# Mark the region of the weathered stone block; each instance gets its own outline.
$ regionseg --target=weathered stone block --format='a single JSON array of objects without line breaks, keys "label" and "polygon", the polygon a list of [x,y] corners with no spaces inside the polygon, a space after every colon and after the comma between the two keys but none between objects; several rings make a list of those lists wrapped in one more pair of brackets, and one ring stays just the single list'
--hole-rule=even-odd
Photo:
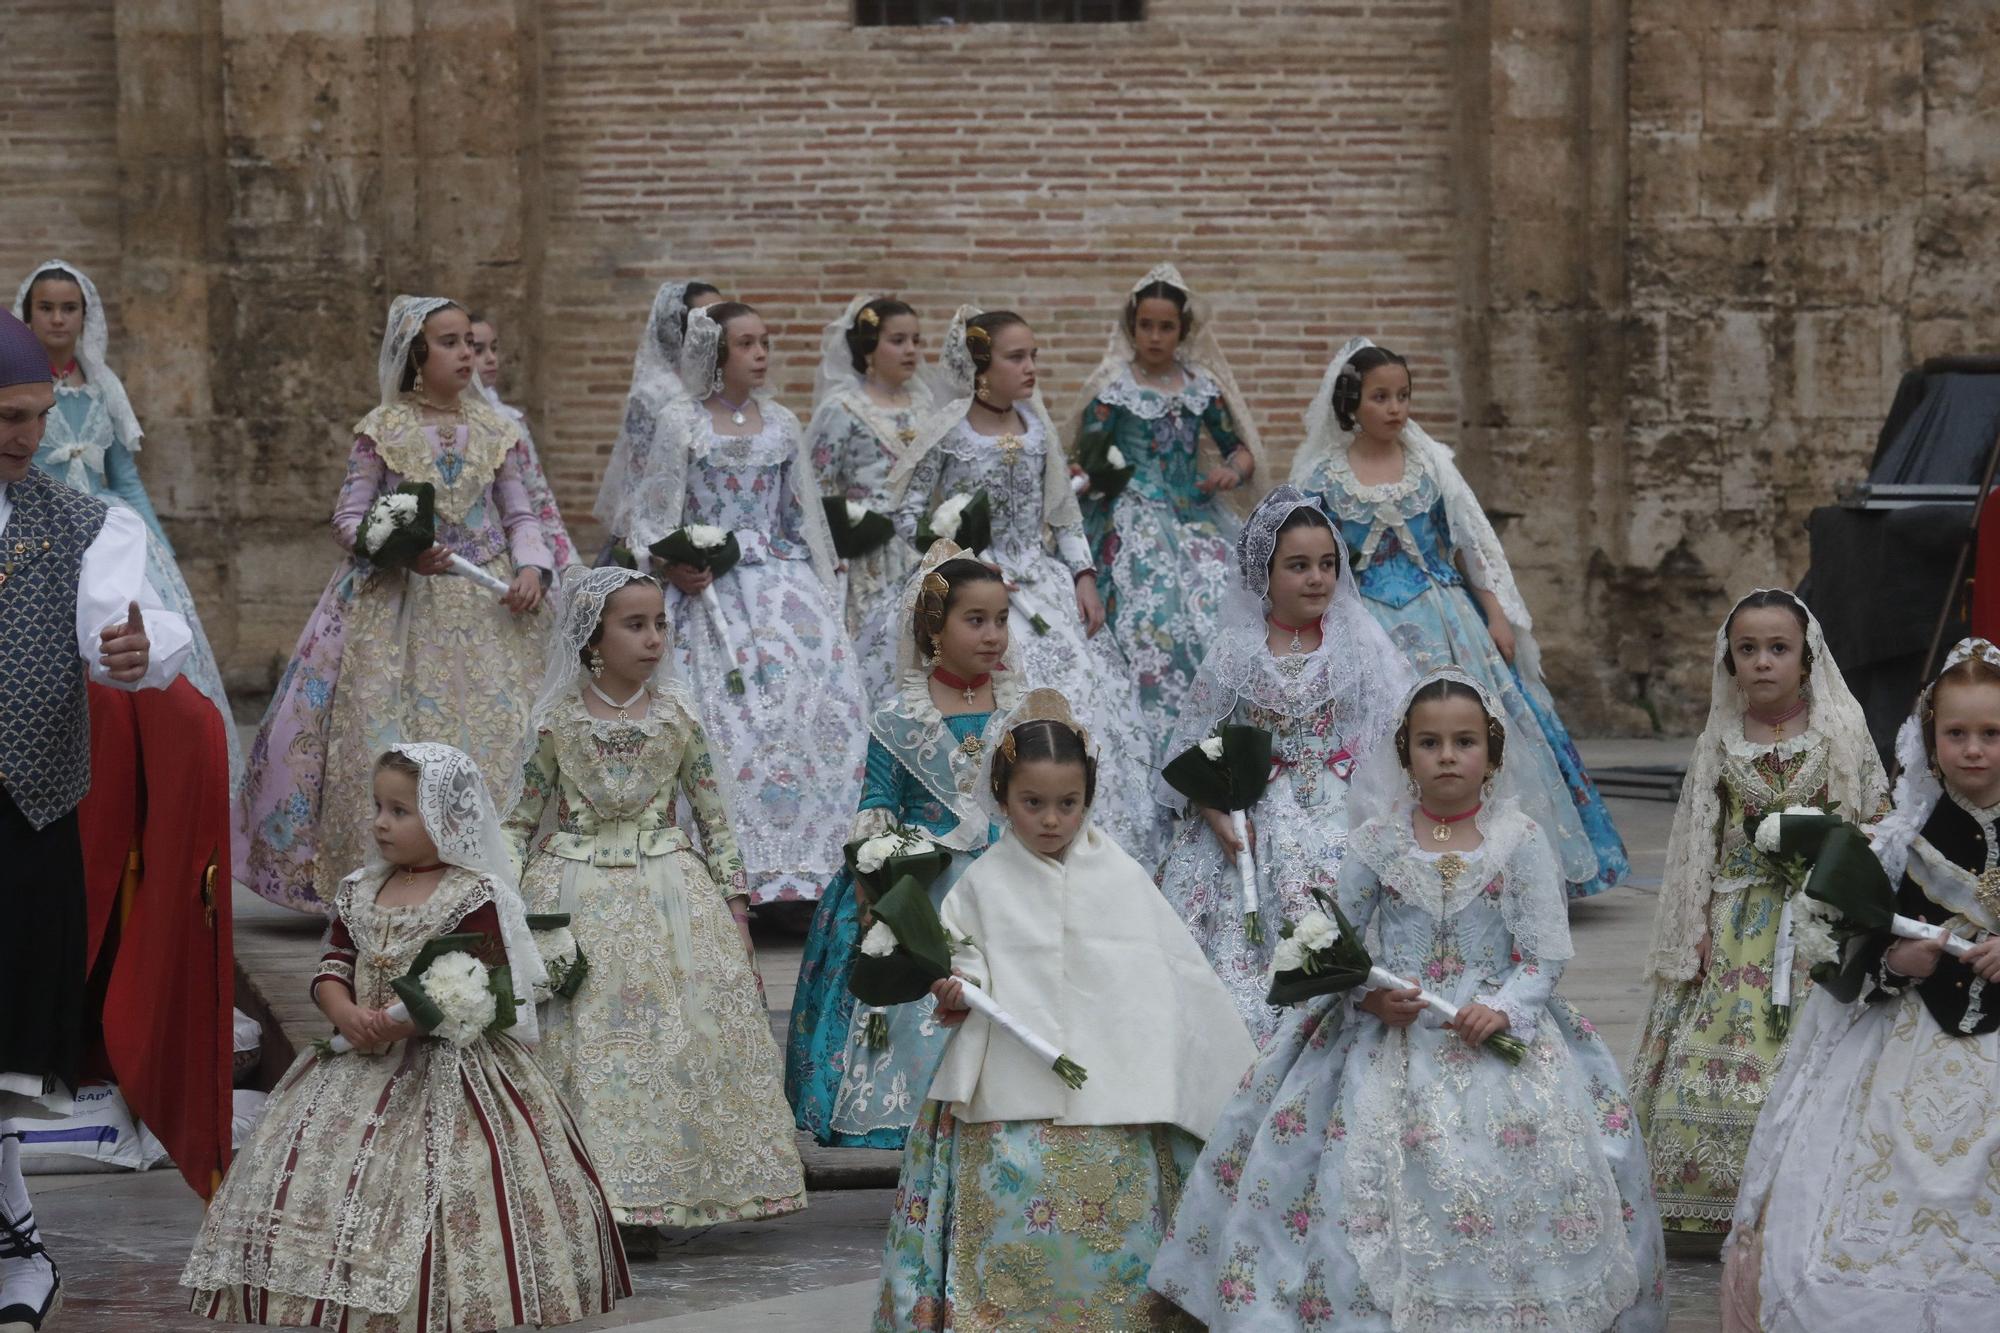
[{"label": "weathered stone block", "polygon": [[1629,40],[1630,57],[1627,70],[1629,115],[1632,128],[1692,133],[1701,129],[1703,100],[1702,46],[1685,32],[1671,29],[1646,30],[1635,28]]},{"label": "weathered stone block", "polygon": [[1774,219],[1782,214],[1782,202],[1790,186],[1791,164],[1785,135],[1749,131],[1735,133],[1703,133],[1699,150],[1703,216],[1717,221]]},{"label": "weathered stone block", "polygon": [[1703,119],[1704,129],[1755,129],[1775,127],[1786,110],[1788,74],[1792,63],[1792,38],[1783,30],[1752,28],[1724,28],[1709,34],[1702,43]]},{"label": "weathered stone block", "polygon": [[1690,416],[1759,422],[1767,418],[1773,405],[1773,339],[1776,317],[1743,310],[1722,310],[1673,323],[1668,330],[1671,353],[1670,375],[1675,399]]},{"label": "weathered stone block", "polygon": [[1655,222],[1697,216],[1701,210],[1701,138],[1697,132],[1633,132],[1628,150],[1628,205],[1636,215]]},{"label": "weathered stone block", "polygon": [[1794,409],[1799,417],[1835,418],[1870,418],[1886,411],[1902,361],[1900,332],[1884,310],[1866,307],[1839,310],[1799,312],[1793,319]]},{"label": "weathered stone block", "polygon": [[1812,305],[1864,305],[1876,302],[1883,294],[1883,247],[1881,230],[1863,225],[1848,226],[1802,226],[1787,232],[1777,275],[1778,286],[1789,300]]}]

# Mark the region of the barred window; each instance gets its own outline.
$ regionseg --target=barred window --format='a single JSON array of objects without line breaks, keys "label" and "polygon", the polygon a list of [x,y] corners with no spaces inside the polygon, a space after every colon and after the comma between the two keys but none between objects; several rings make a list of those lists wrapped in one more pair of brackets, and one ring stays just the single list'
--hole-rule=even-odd
[{"label": "barred window", "polygon": [[856,22],[858,26],[947,26],[983,23],[1085,23],[1138,22],[1144,18],[1144,0],[856,0]]}]

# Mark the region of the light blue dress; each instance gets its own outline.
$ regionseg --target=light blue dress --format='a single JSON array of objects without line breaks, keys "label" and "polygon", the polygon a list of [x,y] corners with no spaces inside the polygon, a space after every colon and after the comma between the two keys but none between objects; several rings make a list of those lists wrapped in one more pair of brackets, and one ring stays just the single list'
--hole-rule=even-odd
[{"label": "light blue dress", "polygon": [[1356,932],[1377,931],[1376,963],[1458,1004],[1476,1000],[1508,1014],[1510,1031],[1531,1046],[1519,1066],[1468,1044],[1428,1014],[1399,1030],[1354,1007],[1363,991],[1319,997],[1291,1012],[1208,1140],[1149,1282],[1214,1330],[1340,1330],[1345,1333],[1543,1329],[1653,1333],[1666,1327],[1664,1248],[1645,1150],[1616,1061],[1591,1024],[1554,993],[1563,963],[1538,957],[1509,921],[1540,920],[1569,948],[1554,867],[1538,829],[1521,816],[1511,848],[1497,838],[1456,864],[1416,846],[1405,808],[1353,831],[1337,897]]},{"label": "light blue dress", "polygon": [[[941,1057],[948,1032],[934,1021],[931,997],[887,1010],[888,1042],[871,1050],[865,1038],[867,1006],[859,1006],[847,988],[861,924],[852,875],[843,867],[820,900],[805,947],[788,1032],[784,1086],[799,1128],[827,1146],[901,1149]],[[939,792],[954,790],[962,774],[976,774],[983,735],[995,714],[984,712],[939,716],[934,708],[916,706],[907,688],[897,701],[877,710],[872,721],[857,831],[878,832],[894,824],[921,828],[936,837],[951,833],[961,822]],[[995,832],[989,824],[977,848],[953,851],[951,864],[931,888],[933,903],[938,903]],[[928,685],[919,681],[927,707]]]},{"label": "light blue dress", "polygon": [[1521,791],[1523,808],[1541,823],[1550,838],[1572,898],[1588,896],[1619,884],[1631,870],[1625,847],[1542,683],[1525,679],[1497,650],[1482,613],[1453,558],[1455,547],[1442,490],[1417,450],[1408,450],[1402,480],[1380,485],[1360,485],[1340,450],[1318,462],[1297,485],[1322,494],[1355,561],[1357,582],[1369,609],[1418,674],[1452,663],[1473,674],[1502,706],[1515,747],[1506,757]]},{"label": "light blue dress", "polygon": [[33,463],[54,478],[105,501],[124,504],[142,517],[148,533],[146,577],[165,609],[184,617],[192,633],[192,646],[181,673],[215,706],[224,720],[232,783],[241,778],[241,749],[216,658],[159,519],[140,479],[132,451],[118,438],[113,419],[95,385],[57,385],[55,405]]}]

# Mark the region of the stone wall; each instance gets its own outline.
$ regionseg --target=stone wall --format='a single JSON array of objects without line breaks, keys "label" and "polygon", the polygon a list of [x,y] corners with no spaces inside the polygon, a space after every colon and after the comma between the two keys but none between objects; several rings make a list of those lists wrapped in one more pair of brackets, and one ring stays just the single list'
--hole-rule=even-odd
[{"label": "stone wall", "polygon": [[379,321],[396,290],[443,291],[492,310],[513,356],[508,397],[530,408],[550,472],[582,538],[653,286],[696,273],[764,307],[776,335],[780,392],[805,410],[820,327],[856,289],[893,289],[920,306],[934,340],[958,300],[1018,307],[1038,328],[1051,403],[1068,410],[1128,283],[1169,256],[1218,304],[1221,332],[1282,474],[1305,400],[1341,336],[1365,330],[1415,357],[1420,418],[1461,454],[1515,556],[1558,694],[1584,729],[1687,728],[1706,706],[1705,642],[1732,594],[1803,571],[1803,514],[1862,467],[1899,373],[1923,355],[1992,349],[2000,143],[2000,23],[1992,7],[1928,0],[1532,0],[1305,3],[1154,0],[1140,25],[854,29],[847,0],[390,0],[354,6],[295,0],[21,0],[9,31],[35,71],[0,88],[0,283],[52,252],[84,264],[106,289],[118,363],[149,432],[142,464],[236,690],[267,690],[336,558],[325,528],[352,423],[371,405]]}]

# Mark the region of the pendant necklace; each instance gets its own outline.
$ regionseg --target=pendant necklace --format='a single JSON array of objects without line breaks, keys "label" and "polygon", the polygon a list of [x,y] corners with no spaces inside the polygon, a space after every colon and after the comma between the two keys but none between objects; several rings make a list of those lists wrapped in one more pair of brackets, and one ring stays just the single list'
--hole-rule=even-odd
[{"label": "pendant necklace", "polygon": [[1302,634],[1315,627],[1310,624],[1294,627],[1284,623],[1274,617],[1267,617],[1270,624],[1282,632],[1289,632],[1292,636],[1289,645],[1290,650],[1294,655],[1305,651]]},{"label": "pendant necklace", "polygon": [[1774,718],[1767,718],[1759,714],[1753,709],[1749,710],[1749,716],[1759,723],[1771,729],[1774,743],[1785,739],[1785,726],[1799,717],[1809,708],[1810,701],[1803,698],[1781,716]]},{"label": "pendant necklace", "polygon": [[595,681],[588,681],[587,686],[590,691],[605,704],[617,710],[620,719],[629,719],[629,709],[647,694],[647,686],[643,684],[631,697],[622,702],[613,699],[601,689]]},{"label": "pendant necklace", "polygon": [[1419,804],[1418,809],[1425,819],[1432,821],[1431,837],[1434,842],[1441,843],[1447,842],[1453,837],[1453,826],[1473,817],[1481,810],[1483,803],[1473,805],[1470,809],[1455,815],[1441,817]]},{"label": "pendant necklace", "polygon": [[742,403],[733,403],[718,390],[716,394],[717,399],[726,407],[731,409],[731,423],[738,426],[745,425],[747,420],[744,409],[751,403],[751,396],[746,396]]},{"label": "pendant necklace", "polygon": [[59,386],[68,387],[68,380],[78,371],[78,361],[73,358],[65,365],[58,368],[52,368],[52,379]]},{"label": "pendant necklace", "polygon": [[967,704],[972,705],[975,700],[975,692],[989,683],[991,679],[991,673],[983,673],[968,679],[959,677],[941,667],[934,667],[931,673],[932,677],[949,688],[961,691]]}]

